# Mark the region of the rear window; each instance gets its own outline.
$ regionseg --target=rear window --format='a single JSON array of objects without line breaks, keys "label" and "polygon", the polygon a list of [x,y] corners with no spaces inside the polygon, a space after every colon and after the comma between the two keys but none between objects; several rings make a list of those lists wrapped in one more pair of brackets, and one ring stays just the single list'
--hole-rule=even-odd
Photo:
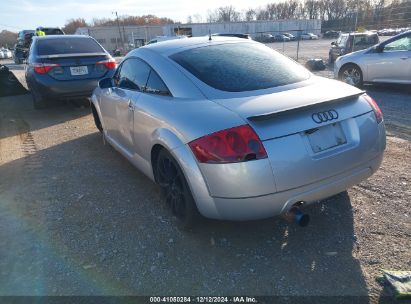
[{"label": "rear window", "polygon": [[301,66],[293,61],[269,48],[262,45],[247,43],[237,43],[235,44],[227,44],[202,47],[188,50],[173,54],[170,58],[176,62],[200,80],[212,87],[223,91],[234,92],[252,91],[280,86],[302,81],[309,78],[309,72]]},{"label": "rear window", "polygon": [[42,30],[45,34],[46,35],[64,35],[64,33],[61,29],[57,28],[43,28]]},{"label": "rear window", "polygon": [[37,43],[38,49],[38,54],[41,55],[67,54],[84,53],[100,53],[105,51],[102,48],[97,42],[90,38],[57,38],[55,39],[39,39]]}]

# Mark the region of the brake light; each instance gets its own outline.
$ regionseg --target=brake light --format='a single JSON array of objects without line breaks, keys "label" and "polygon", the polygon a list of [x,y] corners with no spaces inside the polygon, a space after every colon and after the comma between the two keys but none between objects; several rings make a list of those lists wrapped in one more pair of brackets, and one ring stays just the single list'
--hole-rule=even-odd
[{"label": "brake light", "polygon": [[33,66],[34,72],[38,74],[45,74],[49,72],[52,69],[61,65],[57,64],[45,63],[34,63]]},{"label": "brake light", "polygon": [[100,64],[105,66],[107,69],[111,70],[116,68],[117,66],[117,64],[115,60],[111,58],[112,59],[109,59],[97,62],[96,64]]},{"label": "brake light", "polygon": [[267,158],[266,152],[261,141],[253,129],[248,125],[244,125],[224,130],[204,136],[189,143],[191,149],[199,162],[204,163],[234,163],[258,159]]},{"label": "brake light", "polygon": [[383,120],[383,115],[381,110],[376,102],[373,98],[366,94],[365,93],[364,97],[372,108],[376,118],[377,123],[381,123]]}]

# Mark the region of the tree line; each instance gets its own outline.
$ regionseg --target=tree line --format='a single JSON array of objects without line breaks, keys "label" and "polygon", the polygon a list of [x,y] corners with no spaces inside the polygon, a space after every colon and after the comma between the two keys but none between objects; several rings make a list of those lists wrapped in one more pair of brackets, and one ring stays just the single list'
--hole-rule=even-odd
[{"label": "tree line", "polygon": [[346,24],[351,25],[353,19],[357,18],[359,25],[376,28],[409,26],[411,23],[411,0],[288,0],[283,2],[269,3],[263,7],[255,8],[251,8],[242,11],[236,10],[235,6],[226,6],[208,11],[205,21],[200,14],[187,17],[187,23],[214,22],[262,21],[267,20],[296,19],[320,19],[325,25],[329,24],[339,26]]},{"label": "tree line", "polygon": [[[359,26],[371,29],[378,29],[388,27],[405,27],[411,25],[411,0],[286,0],[281,2],[269,3],[263,7],[251,8],[242,11],[238,10],[233,6],[224,6],[208,11],[205,17],[199,14],[188,16],[187,23],[218,22],[255,21],[270,20],[293,19],[318,19],[322,20],[322,29],[351,30],[353,29],[354,20],[357,19]],[[178,23],[169,18],[148,14],[141,16],[119,16],[118,23],[116,18],[95,18],[90,22],[86,22],[84,18],[79,18],[67,20],[63,29],[68,34],[73,34],[78,27],[99,26],[106,26],[149,25],[160,25]],[[16,33],[4,30],[0,34],[0,46],[10,46],[15,45],[16,39]]]},{"label": "tree line", "polygon": [[62,30],[67,34],[71,34],[75,33],[76,29],[80,27],[108,26],[114,26],[121,25],[119,26],[140,25],[158,25],[171,24],[175,23],[173,20],[165,17],[158,17],[154,15],[148,14],[149,15],[137,16],[119,16],[119,19],[113,18],[95,18],[89,23],[83,18],[72,19],[68,20]]},{"label": "tree line", "polygon": [[[205,18],[199,14],[190,15],[187,19],[187,23],[200,23],[253,21],[292,19],[321,19],[323,29],[334,28],[341,30],[348,30],[352,27],[354,19],[358,18],[358,26],[363,26],[368,28],[397,27],[403,27],[411,25],[411,0],[286,0],[281,2],[269,3],[263,7],[255,8],[250,8],[246,10],[240,11],[233,6],[224,6],[208,11]],[[115,18],[95,18],[88,24],[84,18],[71,19],[67,21],[63,29],[67,34],[71,34],[75,32],[77,28],[91,26],[106,26],[149,25],[160,25],[178,23],[169,18],[152,15],[144,15],[142,16],[119,16],[119,21]]]}]

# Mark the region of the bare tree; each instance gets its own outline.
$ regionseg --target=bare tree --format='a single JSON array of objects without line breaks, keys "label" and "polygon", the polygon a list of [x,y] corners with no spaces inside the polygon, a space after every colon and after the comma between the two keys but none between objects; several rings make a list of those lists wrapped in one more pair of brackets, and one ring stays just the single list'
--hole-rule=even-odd
[{"label": "bare tree", "polygon": [[256,10],[249,8],[251,9],[246,10],[245,13],[245,20],[248,21],[252,21],[256,19]]},{"label": "bare tree", "polygon": [[7,30],[4,30],[0,32],[0,46],[3,47],[11,48],[16,42],[17,38],[17,33],[12,32]]},{"label": "bare tree", "polygon": [[193,17],[193,19],[195,23],[199,23],[203,22],[203,19],[201,15],[199,14],[194,14]]},{"label": "bare tree", "polygon": [[63,31],[67,34],[74,34],[78,28],[83,27],[87,27],[88,25],[85,20],[84,18],[78,18],[76,19],[72,19],[68,20],[63,28]]},{"label": "bare tree", "polygon": [[218,22],[227,22],[240,21],[240,18],[241,14],[232,6],[224,6],[226,7],[221,7],[217,8],[216,13]]}]

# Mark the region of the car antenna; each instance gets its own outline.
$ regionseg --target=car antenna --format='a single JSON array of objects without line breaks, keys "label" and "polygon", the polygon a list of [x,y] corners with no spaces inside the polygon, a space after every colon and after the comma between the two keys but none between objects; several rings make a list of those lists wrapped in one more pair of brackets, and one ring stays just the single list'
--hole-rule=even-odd
[{"label": "car antenna", "polygon": [[209,41],[213,40],[212,39],[211,33],[211,29],[209,29]]}]

